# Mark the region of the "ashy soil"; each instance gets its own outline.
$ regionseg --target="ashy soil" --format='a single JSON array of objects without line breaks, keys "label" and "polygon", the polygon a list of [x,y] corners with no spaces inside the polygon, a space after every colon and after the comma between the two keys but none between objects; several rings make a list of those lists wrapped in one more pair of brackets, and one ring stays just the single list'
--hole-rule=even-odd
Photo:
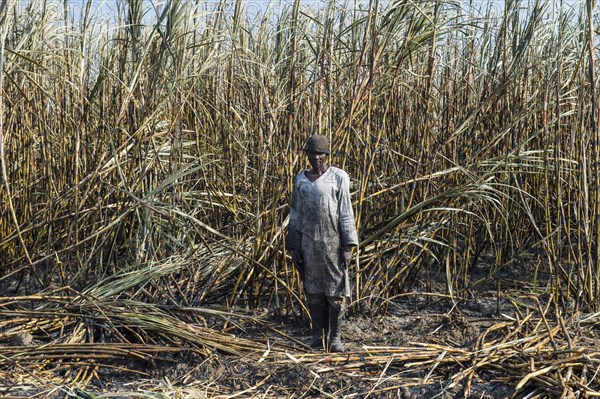
[{"label": "ashy soil", "polygon": [[[157,367],[153,372],[153,378],[184,386],[195,381],[206,381],[219,386],[222,391],[234,394],[249,390],[243,397],[273,397],[290,398],[294,397],[401,398],[443,398],[466,397],[490,399],[512,397],[515,387],[502,381],[487,380],[485,375],[481,376],[466,393],[464,383],[449,389],[451,373],[459,370],[451,370],[442,378],[431,379],[426,383],[420,383],[427,374],[427,369],[414,373],[404,373],[401,369],[385,370],[385,366],[362,365],[350,366],[355,360],[346,361],[338,356],[333,360],[325,354],[308,363],[280,362],[267,362],[257,363],[256,359],[245,359],[232,356],[216,356],[201,363],[184,361],[170,367]],[[496,312],[495,292],[480,293],[471,303],[455,306],[451,301],[434,299],[424,294],[413,294],[395,302],[388,315],[371,315],[363,313],[348,314],[343,322],[343,341],[349,353],[365,353],[365,349],[410,347],[416,344],[431,343],[452,347],[469,349],[474,347],[477,339],[487,328],[502,319]],[[271,330],[275,329],[308,345],[311,339],[307,320],[269,315],[270,328],[249,326],[235,331],[235,335],[270,341],[272,346],[294,344]],[[295,351],[290,351],[291,355],[298,356]],[[322,369],[332,368],[328,373]]]},{"label": "ashy soil", "polygon": [[[514,387],[500,380],[487,380],[483,374],[466,393],[464,383],[449,389],[451,374],[459,369],[447,371],[447,375],[421,383],[426,375],[426,370],[415,373],[403,373],[401,369],[384,370],[385,366],[359,365],[345,369],[352,361],[338,358],[333,360],[321,352],[315,352],[315,361],[299,363],[293,361],[271,362],[215,353],[204,360],[190,355],[182,355],[171,362],[156,363],[147,368],[149,375],[142,383],[137,377],[117,375],[107,376],[95,392],[122,390],[126,387],[165,393],[180,387],[180,394],[186,393],[185,386],[207,391],[209,398],[212,386],[214,394],[243,397],[296,398],[302,397],[393,398],[451,398],[458,397],[487,398],[504,398],[513,396]],[[502,319],[495,315],[497,305],[494,292],[482,292],[473,301],[456,306],[451,301],[434,299],[424,294],[413,294],[395,302],[388,315],[371,315],[364,313],[348,314],[343,322],[343,341],[349,353],[364,353],[366,348],[390,347],[407,347],[425,343],[434,343],[446,346],[469,349],[474,347],[477,339],[485,329]],[[284,317],[272,314],[266,317],[270,327],[251,325],[231,330],[236,336],[270,342],[273,347],[290,345],[290,353],[294,356],[310,349],[298,348],[298,344],[282,335],[286,335],[308,345],[311,340],[308,321],[291,316]],[[331,371],[322,371],[330,366]]]},{"label": "ashy soil", "polygon": [[[269,356],[268,349],[262,358],[250,358],[213,351],[201,355],[195,350],[169,355],[162,355],[153,362],[126,362],[112,368],[98,367],[88,385],[75,384],[61,385],[60,378],[69,376],[68,367],[42,390],[39,379],[33,382],[17,365],[0,369],[0,397],[4,397],[101,398],[214,398],[322,398],[493,398],[524,397],[515,388],[515,378],[501,372],[478,372],[472,380],[464,379],[452,386],[452,376],[470,366],[459,361],[441,364],[434,358],[422,367],[414,367],[418,362],[429,359],[415,357],[414,361],[395,361],[404,349],[437,345],[441,348],[453,348],[474,351],[481,336],[491,327],[508,320],[515,314],[515,297],[527,309],[526,298],[534,296],[543,303],[548,298],[539,287],[531,287],[518,280],[521,271],[515,269],[501,273],[502,285],[499,292],[494,278],[454,300],[446,294],[443,281],[431,291],[417,290],[387,302],[385,314],[379,309],[351,307],[342,324],[343,338],[348,354],[329,354],[309,349],[310,335],[308,320],[296,315],[283,315],[276,309],[266,309],[257,318],[261,323],[248,323],[235,320],[225,322],[221,319],[207,320],[207,324],[220,331],[225,330],[238,337],[266,343],[268,348],[280,349],[287,354],[274,358]],[[600,344],[598,332],[585,332],[588,342]],[[554,397],[552,391],[545,395],[539,397]],[[28,345],[25,341],[14,345]]]}]

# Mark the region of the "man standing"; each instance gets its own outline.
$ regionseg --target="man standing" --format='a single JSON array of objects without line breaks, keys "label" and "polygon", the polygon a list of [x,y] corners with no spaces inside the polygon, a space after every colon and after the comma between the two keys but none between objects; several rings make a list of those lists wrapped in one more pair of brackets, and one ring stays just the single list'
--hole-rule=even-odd
[{"label": "man standing", "polygon": [[345,298],[350,296],[348,268],[352,255],[352,247],[359,245],[349,189],[349,176],[345,171],[327,164],[330,146],[326,136],[315,134],[309,138],[304,148],[312,169],[301,171],[294,179],[290,215],[289,231],[286,241],[286,248],[291,249],[293,263],[303,277],[305,291],[313,326],[313,339],[311,347],[320,349],[327,338],[330,352],[345,352],[340,335],[340,323]]}]

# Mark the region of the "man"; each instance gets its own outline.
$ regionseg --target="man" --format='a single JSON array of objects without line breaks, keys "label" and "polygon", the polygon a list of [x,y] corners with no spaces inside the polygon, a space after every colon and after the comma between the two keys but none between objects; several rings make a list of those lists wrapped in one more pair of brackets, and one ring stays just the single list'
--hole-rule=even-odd
[{"label": "man", "polygon": [[290,216],[289,231],[286,241],[286,247],[292,251],[292,261],[302,276],[309,310],[313,326],[313,340],[311,346],[316,349],[322,347],[324,341],[328,343],[330,352],[342,352],[346,350],[341,342],[340,323],[345,298],[350,296],[348,268],[352,255],[352,247],[359,245],[349,189],[349,177],[345,171],[327,164],[330,148],[329,142],[324,135],[315,134],[307,140],[304,150],[312,168],[301,172],[294,177]]}]

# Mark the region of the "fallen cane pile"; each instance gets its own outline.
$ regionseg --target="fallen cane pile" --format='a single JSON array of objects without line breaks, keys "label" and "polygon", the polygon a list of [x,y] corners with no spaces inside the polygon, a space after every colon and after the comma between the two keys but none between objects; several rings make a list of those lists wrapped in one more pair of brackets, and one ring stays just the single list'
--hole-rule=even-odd
[{"label": "fallen cane pile", "polygon": [[[280,333],[277,340],[255,340],[236,336],[178,318],[176,312],[168,312],[157,306],[115,301],[111,303],[96,303],[94,307],[64,303],[52,311],[1,308],[0,327],[4,344],[0,349],[0,376],[3,382],[2,394],[31,389],[48,392],[81,390],[101,380],[97,370],[107,368],[148,378],[144,365],[172,361],[185,353],[193,353],[199,363],[206,359],[223,358],[229,364],[237,358],[249,365],[256,364],[267,371],[258,381],[241,386],[230,386],[216,375],[208,382],[187,378],[178,385],[164,382],[148,390],[171,397],[165,391],[194,392],[205,384],[204,391],[210,397],[250,397],[259,394],[265,397],[313,391],[324,393],[319,380],[338,378],[355,381],[352,385],[361,391],[355,392],[348,386],[332,393],[337,395],[381,397],[399,390],[435,384],[446,390],[459,390],[468,398],[473,386],[482,382],[499,381],[514,387],[514,393],[520,397],[589,397],[600,396],[598,373],[600,369],[600,354],[594,332],[600,322],[600,313],[564,317],[552,306],[520,307],[515,304],[515,317],[505,315],[485,329],[472,348],[461,348],[435,343],[415,343],[401,347],[364,346],[359,350],[335,355],[309,352]],[[296,385],[276,386],[272,377],[290,367],[299,367],[308,378]],[[94,326],[113,332],[111,340],[120,342],[93,342]],[[240,318],[240,323],[262,323],[256,318],[223,312],[222,317]],[[201,318],[204,309],[196,308],[196,317]],[[46,342],[40,339],[43,335],[55,338]],[[13,297],[11,304],[20,302]]]}]

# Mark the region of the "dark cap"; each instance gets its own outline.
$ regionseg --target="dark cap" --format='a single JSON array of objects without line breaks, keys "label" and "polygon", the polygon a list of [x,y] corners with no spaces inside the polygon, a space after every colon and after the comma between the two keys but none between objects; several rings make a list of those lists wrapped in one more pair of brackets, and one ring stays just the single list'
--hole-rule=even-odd
[{"label": "dark cap", "polygon": [[331,153],[330,148],[329,140],[325,136],[318,134],[314,134],[308,139],[304,148],[304,151],[309,151],[321,153],[329,154]]}]

